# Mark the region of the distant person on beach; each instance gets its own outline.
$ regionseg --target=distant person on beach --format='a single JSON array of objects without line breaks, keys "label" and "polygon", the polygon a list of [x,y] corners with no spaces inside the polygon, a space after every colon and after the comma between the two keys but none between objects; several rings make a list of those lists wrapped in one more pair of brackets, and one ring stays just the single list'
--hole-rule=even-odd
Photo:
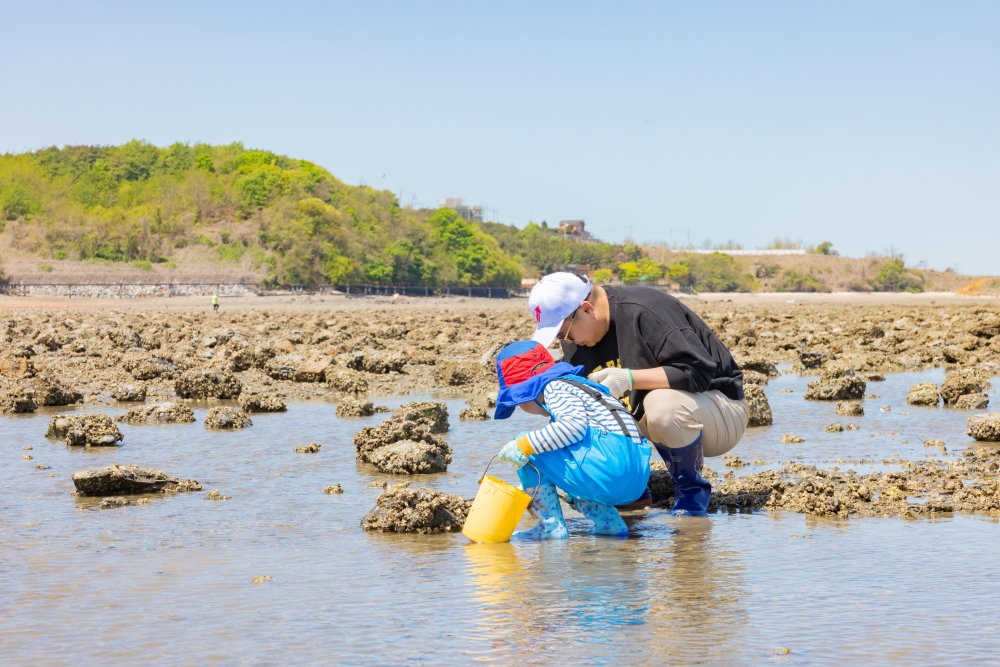
[{"label": "distant person on beach", "polygon": [[217,293],[213,293],[211,300],[212,308],[213,306],[213,311],[218,311],[219,307],[219,302]]},{"label": "distant person on beach", "polygon": [[[622,397],[646,438],[655,446],[671,474],[674,487],[673,515],[705,515],[711,494],[711,484],[701,476],[705,456],[720,456],[735,448],[748,424],[748,408],[742,385],[742,372],[728,350],[702,319],[674,296],[650,287],[592,285],[589,280],[567,272],[547,275],[530,290],[529,307],[537,325],[533,339],[547,347],[557,338],[561,341],[566,362],[583,366],[590,379],[603,383],[614,397]],[[649,503],[648,492],[634,502]]]}]

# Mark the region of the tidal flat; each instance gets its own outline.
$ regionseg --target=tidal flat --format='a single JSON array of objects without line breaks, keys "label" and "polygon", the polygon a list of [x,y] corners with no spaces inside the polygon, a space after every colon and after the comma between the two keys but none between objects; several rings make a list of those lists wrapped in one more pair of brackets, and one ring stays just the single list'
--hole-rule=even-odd
[{"label": "tidal flat", "polygon": [[[382,494],[397,484],[473,498],[484,465],[509,437],[542,421],[522,413],[504,422],[458,419],[469,406],[489,412],[488,352],[501,336],[521,337],[532,325],[513,310],[399,310],[371,315],[313,312],[237,314],[213,321],[205,313],[146,313],[140,328],[135,311],[10,314],[3,345],[5,391],[20,387],[36,405],[33,411],[0,415],[8,487],[0,498],[0,653],[10,665],[187,664],[217,665],[426,663],[659,664],[680,661],[711,664],[989,664],[994,658],[1000,595],[995,446],[968,436],[968,420],[990,409],[908,404],[912,386],[944,386],[949,373],[971,370],[991,378],[996,338],[970,332],[995,317],[994,311],[931,308],[837,313],[777,306],[754,314],[720,304],[703,313],[741,357],[773,363],[775,373],[758,372],[773,424],[750,428],[730,459],[708,459],[718,497],[735,496],[771,474],[780,477],[790,504],[748,502],[720,503],[706,519],[670,517],[663,505],[628,515],[629,540],[599,539],[587,533],[587,521],[567,508],[571,539],[561,543],[471,544],[460,534],[365,533],[360,524]],[[444,402],[449,418],[447,472],[391,475],[358,460],[354,437],[363,427],[381,425],[399,406],[416,401]],[[204,487],[198,492],[127,495],[127,506],[74,494],[73,473],[114,464],[146,466]],[[186,408],[177,423],[114,421],[123,437],[110,446],[83,446],[45,435],[53,418],[102,413],[114,419],[137,406],[167,401]],[[174,388],[185,372],[213,370],[232,378],[204,383],[232,395],[233,382],[282,403],[285,411],[252,412],[252,424],[238,429],[206,429],[204,420],[212,408],[244,409],[239,396],[181,398]],[[866,382],[861,414],[844,415],[835,401],[803,398],[823,373],[844,376],[844,367]],[[291,363],[266,365],[281,355],[331,357],[322,375],[281,377]],[[873,481],[870,500],[843,499],[867,511],[841,512],[830,503],[862,478]],[[379,404],[391,412],[351,411],[357,417],[337,417],[336,407],[347,398]],[[82,397],[65,405],[46,405],[39,397],[63,394],[35,386],[44,379]],[[147,381],[135,377],[122,360],[132,356],[165,370]],[[117,401],[113,388],[128,383],[146,386],[145,402]],[[409,352],[427,363],[364,365],[355,352],[384,360]],[[242,370],[226,365],[248,348],[249,357],[267,360]],[[125,329],[141,337],[139,347],[122,348],[113,341]],[[409,330],[388,330],[390,317],[414,317]],[[345,376],[368,384],[362,391],[343,390]],[[255,348],[289,347],[293,350],[257,357]],[[512,482],[510,467],[495,465],[490,471]],[[998,394],[992,385],[982,391],[994,405]],[[869,337],[844,328],[852,319]],[[37,342],[51,326],[54,343]],[[344,330],[343,341],[318,338]]]}]

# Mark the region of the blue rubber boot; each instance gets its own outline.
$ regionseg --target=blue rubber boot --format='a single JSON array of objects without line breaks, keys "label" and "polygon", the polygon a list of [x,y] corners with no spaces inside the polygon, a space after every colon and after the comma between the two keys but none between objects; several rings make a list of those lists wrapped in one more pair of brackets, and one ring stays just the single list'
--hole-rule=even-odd
[{"label": "blue rubber boot", "polygon": [[594,522],[596,534],[620,537],[628,537],[628,531],[627,526],[615,507],[576,497],[575,502],[576,507],[585,517]]},{"label": "blue rubber boot", "polygon": [[[538,519],[538,524],[529,530],[514,532],[511,538],[536,540],[553,539],[566,539],[569,535],[561,508],[560,501],[555,485],[551,483],[543,483],[538,485],[537,490],[529,507],[530,513]],[[533,489],[526,488],[525,492],[531,494]]]},{"label": "blue rubber boot", "polygon": [[668,448],[659,444],[654,444],[671,475],[674,487],[674,503],[670,514],[680,516],[706,516],[711,494],[711,484],[700,475],[704,464],[701,433],[692,444],[679,448]]}]

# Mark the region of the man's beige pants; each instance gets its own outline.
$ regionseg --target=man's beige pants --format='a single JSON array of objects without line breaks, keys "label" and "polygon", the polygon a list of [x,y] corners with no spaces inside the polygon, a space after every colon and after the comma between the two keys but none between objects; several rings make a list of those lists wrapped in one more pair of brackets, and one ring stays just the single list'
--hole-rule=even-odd
[{"label": "man's beige pants", "polygon": [[748,422],[748,408],[746,400],[733,400],[716,390],[700,393],[694,393],[672,389],[657,389],[649,392],[644,400],[645,413],[638,426],[649,441],[671,448],[684,447],[694,442],[700,433],[702,437],[703,455],[707,457],[721,456],[733,449],[742,437]]}]

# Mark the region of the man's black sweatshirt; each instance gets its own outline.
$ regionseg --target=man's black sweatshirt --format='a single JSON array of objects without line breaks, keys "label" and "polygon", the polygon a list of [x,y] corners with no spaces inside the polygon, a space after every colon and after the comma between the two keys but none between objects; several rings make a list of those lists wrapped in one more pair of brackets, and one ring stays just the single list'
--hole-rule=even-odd
[{"label": "man's black sweatshirt", "polygon": [[[663,366],[671,388],[694,393],[717,390],[732,400],[743,400],[742,372],[730,353],[703,320],[674,296],[649,287],[622,287],[604,286],[609,302],[611,329],[616,337],[618,363],[622,368],[643,369]],[[609,341],[603,341],[592,348],[563,345],[569,363],[584,365],[588,374],[599,364],[606,364],[608,360],[599,360],[593,355],[600,347],[607,351]],[[630,401],[637,419],[643,415],[642,402],[648,391],[634,391]]]}]

